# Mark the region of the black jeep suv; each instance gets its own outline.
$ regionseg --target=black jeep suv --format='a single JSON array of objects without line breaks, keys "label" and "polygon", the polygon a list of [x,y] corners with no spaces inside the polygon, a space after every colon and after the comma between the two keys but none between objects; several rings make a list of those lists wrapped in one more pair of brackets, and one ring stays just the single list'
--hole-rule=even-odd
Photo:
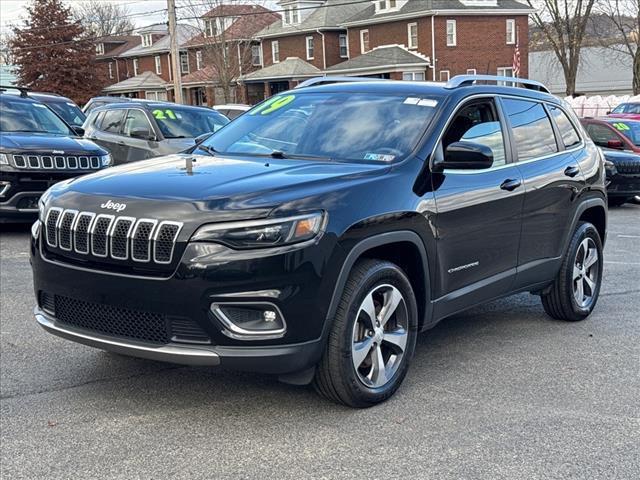
[{"label": "black jeep suv", "polygon": [[319,393],[353,407],[369,407],[390,397],[406,375],[419,334],[446,317],[480,303],[519,292],[538,294],[547,313],[557,319],[576,321],[586,318],[597,303],[603,271],[602,251],[607,221],[603,158],[570,110],[535,81],[517,80],[524,88],[501,85],[505,78],[464,76],[443,84],[379,81],[310,85],[272,97],[229,124],[189,152],[123,166],[54,186],[45,196],[39,220],[33,227],[32,261],[37,302],[35,318],[49,332],[80,343],[125,354],[185,364],[214,365],[279,375],[286,382],[301,384],[313,381]]},{"label": "black jeep suv", "polygon": [[6,93],[11,87],[0,87],[0,223],[32,221],[37,218],[39,198],[49,187],[57,182],[83,174],[96,171],[110,165],[111,159],[109,153],[88,140],[82,139],[76,131],[43,103],[34,99],[25,89],[20,89],[20,96]]}]

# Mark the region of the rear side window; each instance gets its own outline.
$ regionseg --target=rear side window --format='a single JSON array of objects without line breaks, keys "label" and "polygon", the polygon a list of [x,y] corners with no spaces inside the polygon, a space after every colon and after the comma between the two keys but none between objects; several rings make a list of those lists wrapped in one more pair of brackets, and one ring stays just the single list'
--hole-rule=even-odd
[{"label": "rear side window", "polygon": [[119,133],[123,122],[124,110],[120,109],[106,111],[102,120],[100,128],[102,131],[114,133]]},{"label": "rear side window", "polygon": [[554,106],[550,106],[549,111],[554,119],[560,133],[565,148],[570,148],[580,144],[581,140],[580,137],[575,128],[569,119],[566,113],[559,108]]},{"label": "rear side window", "polygon": [[590,136],[596,145],[607,148],[610,141],[616,142],[620,141],[620,140],[614,131],[607,126],[599,124],[587,124],[587,131]]},{"label": "rear side window", "polygon": [[128,110],[124,125],[123,133],[128,136],[131,136],[131,132],[135,129],[145,129],[149,131],[149,133],[153,133],[151,126],[146,116],[141,110],[132,109]]},{"label": "rear side window", "polygon": [[518,154],[518,161],[524,161],[559,152],[551,122],[542,104],[525,100],[503,99],[506,114],[510,121]]}]

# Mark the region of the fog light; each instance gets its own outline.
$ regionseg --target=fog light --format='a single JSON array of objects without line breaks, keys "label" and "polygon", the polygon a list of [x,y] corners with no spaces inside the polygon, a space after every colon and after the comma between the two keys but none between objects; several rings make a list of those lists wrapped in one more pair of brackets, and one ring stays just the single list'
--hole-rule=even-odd
[{"label": "fog light", "polygon": [[215,303],[211,305],[211,311],[215,317],[223,326],[223,333],[231,338],[245,340],[261,340],[277,338],[281,338],[286,333],[286,324],[282,314],[276,306],[268,302],[260,303],[243,303],[239,304],[223,303]]}]

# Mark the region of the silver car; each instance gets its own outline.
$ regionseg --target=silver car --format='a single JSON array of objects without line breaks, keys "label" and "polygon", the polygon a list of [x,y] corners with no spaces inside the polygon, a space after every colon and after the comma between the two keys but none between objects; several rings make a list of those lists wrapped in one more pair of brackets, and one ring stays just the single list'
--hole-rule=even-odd
[{"label": "silver car", "polygon": [[229,119],[220,113],[208,108],[188,106],[165,102],[130,101],[125,103],[114,103],[92,110],[84,123],[85,137],[106,148],[110,152],[115,165],[181,152],[193,146],[196,138],[205,134],[217,131],[229,122]]}]

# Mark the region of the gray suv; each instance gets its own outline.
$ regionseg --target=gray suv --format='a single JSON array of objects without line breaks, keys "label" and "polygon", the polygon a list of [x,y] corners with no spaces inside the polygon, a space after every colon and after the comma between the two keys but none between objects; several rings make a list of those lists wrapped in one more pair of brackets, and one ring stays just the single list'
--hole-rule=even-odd
[{"label": "gray suv", "polygon": [[217,131],[230,121],[227,117],[209,108],[187,106],[166,102],[130,101],[130,102],[109,104],[91,111],[84,125],[85,137],[106,148],[112,155],[114,164],[120,164],[162,156],[183,151],[195,145],[195,139],[201,135]]}]

